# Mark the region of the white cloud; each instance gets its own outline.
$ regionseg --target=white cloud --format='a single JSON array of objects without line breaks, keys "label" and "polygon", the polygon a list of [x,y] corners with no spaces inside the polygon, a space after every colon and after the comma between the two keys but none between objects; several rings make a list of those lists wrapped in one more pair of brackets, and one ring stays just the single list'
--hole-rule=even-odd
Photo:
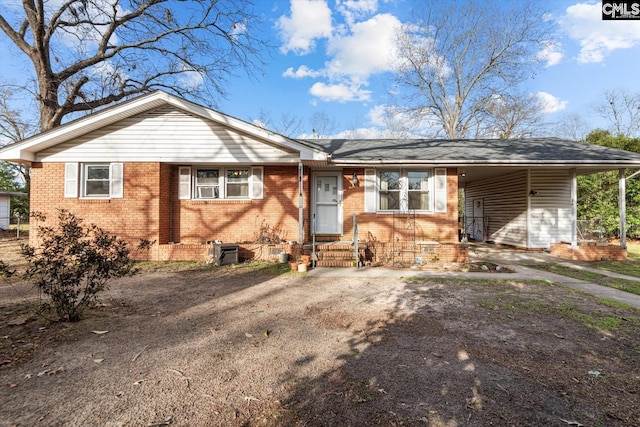
[{"label": "white cloud", "polygon": [[615,22],[602,20],[602,5],[600,1],[593,3],[578,3],[567,8],[566,13],[558,22],[570,38],[577,40],[581,47],[577,60],[581,63],[593,63],[602,62],[606,55],[615,50],[632,48],[640,45],[640,22],[636,21]]},{"label": "white cloud", "polygon": [[197,89],[201,87],[204,83],[204,78],[203,74],[195,70],[190,69],[183,64],[183,71],[179,79],[181,85],[185,86],[192,89]]},{"label": "white cloud", "polygon": [[536,93],[536,95],[538,98],[542,112],[548,114],[557,112],[562,110],[566,108],[569,101],[561,100],[553,95],[546,92],[541,91]]},{"label": "white cloud", "polygon": [[293,67],[289,67],[282,75],[284,77],[294,78],[299,79],[308,77],[315,78],[325,76],[325,72],[321,70],[313,70],[306,66],[302,64],[298,69],[294,71]]},{"label": "white cloud", "polygon": [[396,52],[396,44],[397,32],[401,26],[400,21],[394,16],[390,14],[379,14],[368,20],[354,24],[350,28],[350,34],[332,38],[328,47],[328,54],[333,57],[327,64],[327,71],[330,76],[336,76],[345,75],[351,78],[367,78],[372,74],[390,71],[393,58]]},{"label": "white cloud", "polygon": [[337,0],[336,5],[338,10],[345,18],[346,22],[350,25],[354,23],[358,19],[360,19],[369,14],[372,14],[376,12],[378,8],[378,0]]},{"label": "white cloud", "polygon": [[332,24],[331,11],[325,0],[291,0],[291,17],[281,16],[278,20],[276,26],[280,32],[280,36],[283,43],[279,51],[286,54],[291,51],[297,54],[306,54],[312,51],[315,47],[316,39],[330,37],[332,32]]},{"label": "white cloud", "polygon": [[370,99],[371,91],[362,89],[359,85],[349,85],[341,83],[337,84],[326,84],[322,82],[317,82],[311,86],[309,92],[310,94],[324,101],[336,101],[340,102],[355,101],[365,101]]},{"label": "white cloud", "polygon": [[315,69],[303,64],[296,69],[291,66],[282,73],[283,77],[299,79],[303,78],[326,79],[314,83],[308,92],[323,101],[365,101],[370,99],[372,91],[365,89],[372,75],[392,71],[392,66],[397,52],[396,45],[398,31],[402,28],[402,23],[393,15],[385,13],[366,18],[377,11],[379,0],[336,0],[336,9],[344,18],[344,22],[339,22],[332,27],[331,11],[325,1],[311,0],[291,0],[291,15],[279,18],[278,25],[283,43],[281,53],[293,52],[301,54],[311,52],[317,41],[324,38],[328,41],[326,52],[327,60],[322,68]]},{"label": "white cloud", "polygon": [[561,61],[564,55],[562,51],[562,45],[556,41],[550,40],[543,43],[543,47],[542,51],[538,53],[538,58],[546,62],[546,66],[549,67],[556,65]]}]

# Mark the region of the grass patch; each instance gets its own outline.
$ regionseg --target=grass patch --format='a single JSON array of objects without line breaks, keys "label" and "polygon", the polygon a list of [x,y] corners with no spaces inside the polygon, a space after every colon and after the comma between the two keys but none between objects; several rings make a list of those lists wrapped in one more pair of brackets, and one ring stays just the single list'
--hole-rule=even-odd
[{"label": "grass patch", "polygon": [[612,300],[605,298],[597,298],[597,301],[602,304],[610,307],[615,308],[632,311],[636,314],[640,315],[640,309],[627,304]]},{"label": "grass patch", "polygon": [[617,273],[636,277],[640,277],[640,242],[636,241],[627,241],[627,247],[628,261],[597,261],[592,264],[594,268]]},{"label": "grass patch", "polygon": [[640,295],[640,282],[610,277],[589,271],[580,270],[573,268],[564,266],[548,264],[537,264],[535,265],[530,265],[530,267],[551,272],[569,277],[624,291],[633,294]]},{"label": "grass patch", "polygon": [[564,302],[557,305],[536,299],[527,298],[523,298],[516,295],[500,295],[481,300],[480,305],[492,311],[498,310],[511,312],[520,315],[539,315],[544,317],[553,316],[572,320],[581,325],[597,329],[611,331],[619,328],[625,319],[617,315],[607,314],[597,311],[583,312],[578,305],[571,303]]}]

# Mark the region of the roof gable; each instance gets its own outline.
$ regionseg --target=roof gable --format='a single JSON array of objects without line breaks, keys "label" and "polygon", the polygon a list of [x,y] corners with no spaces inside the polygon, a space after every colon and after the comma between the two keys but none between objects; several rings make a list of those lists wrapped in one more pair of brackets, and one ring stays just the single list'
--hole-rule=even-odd
[{"label": "roof gable", "polygon": [[17,161],[36,161],[38,153],[42,152],[88,134],[150,111],[169,106],[193,116],[212,122],[240,135],[244,135],[254,140],[288,151],[297,152],[300,160],[323,160],[327,157],[322,151],[243,121],[177,97],[162,91],[155,91],[116,105],[13,144],[7,146],[0,150],[0,158],[4,160]]}]

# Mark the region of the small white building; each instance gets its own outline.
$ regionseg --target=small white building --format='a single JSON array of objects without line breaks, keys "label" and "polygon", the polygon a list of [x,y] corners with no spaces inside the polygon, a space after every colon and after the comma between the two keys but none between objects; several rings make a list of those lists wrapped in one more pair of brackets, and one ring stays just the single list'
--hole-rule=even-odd
[{"label": "small white building", "polygon": [[18,192],[4,191],[0,190],[0,230],[9,230],[10,220],[12,214],[10,210],[10,201],[11,197],[25,197],[28,195],[25,193]]}]

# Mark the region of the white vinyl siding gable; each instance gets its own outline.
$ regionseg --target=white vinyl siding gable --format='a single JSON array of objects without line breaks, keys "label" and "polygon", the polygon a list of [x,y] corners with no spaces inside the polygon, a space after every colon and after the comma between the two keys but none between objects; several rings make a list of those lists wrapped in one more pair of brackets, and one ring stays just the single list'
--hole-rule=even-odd
[{"label": "white vinyl siding gable", "polygon": [[246,163],[298,163],[300,152],[227,128],[221,124],[188,114],[172,107],[165,107],[124,119],[119,122],[39,152],[37,156],[38,161],[51,162],[102,162],[106,161],[133,162],[171,162],[194,163],[214,160],[223,164]]}]

